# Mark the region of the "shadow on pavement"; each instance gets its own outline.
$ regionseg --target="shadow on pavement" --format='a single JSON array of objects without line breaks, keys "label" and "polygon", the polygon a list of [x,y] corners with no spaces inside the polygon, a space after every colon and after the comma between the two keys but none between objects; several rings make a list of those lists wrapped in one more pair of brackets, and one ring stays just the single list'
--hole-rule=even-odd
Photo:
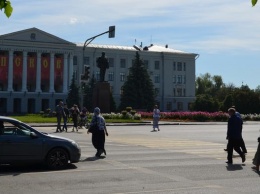
[{"label": "shadow on pavement", "polygon": [[92,156],[94,157],[89,157],[82,160],[79,161],[81,162],[94,161],[106,158],[105,156],[99,156],[101,157]]},{"label": "shadow on pavement", "polygon": [[226,169],[228,170],[226,171],[231,171],[242,170],[243,168],[241,164],[227,164]]},{"label": "shadow on pavement", "polygon": [[44,172],[59,171],[63,171],[68,170],[75,169],[78,167],[73,164],[68,164],[66,167],[66,168],[58,170],[52,170],[48,169],[45,165],[39,164],[35,164],[31,165],[0,165],[0,177],[10,175],[17,176],[21,174],[30,173]]}]

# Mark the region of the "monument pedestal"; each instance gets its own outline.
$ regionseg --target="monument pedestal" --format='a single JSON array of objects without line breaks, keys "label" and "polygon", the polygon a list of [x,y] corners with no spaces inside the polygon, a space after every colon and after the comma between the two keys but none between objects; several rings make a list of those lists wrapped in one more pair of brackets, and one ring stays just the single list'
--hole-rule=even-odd
[{"label": "monument pedestal", "polygon": [[94,88],[93,95],[93,107],[99,107],[102,113],[110,113],[110,84],[107,82],[97,82]]}]

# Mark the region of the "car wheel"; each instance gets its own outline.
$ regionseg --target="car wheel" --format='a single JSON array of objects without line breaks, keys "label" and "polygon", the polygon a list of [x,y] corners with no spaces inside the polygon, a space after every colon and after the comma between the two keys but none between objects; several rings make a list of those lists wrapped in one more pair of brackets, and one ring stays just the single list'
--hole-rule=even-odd
[{"label": "car wheel", "polygon": [[46,160],[46,161],[48,168],[53,169],[61,169],[67,166],[68,162],[68,154],[65,149],[60,148],[56,148],[52,150],[48,153]]}]

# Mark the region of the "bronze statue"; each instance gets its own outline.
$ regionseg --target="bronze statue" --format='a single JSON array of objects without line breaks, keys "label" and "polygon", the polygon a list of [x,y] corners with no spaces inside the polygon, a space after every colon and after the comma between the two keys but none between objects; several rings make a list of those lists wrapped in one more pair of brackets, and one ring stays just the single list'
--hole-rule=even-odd
[{"label": "bronze statue", "polygon": [[98,58],[96,62],[97,62],[97,67],[100,68],[100,82],[104,82],[105,75],[106,69],[110,68],[109,67],[108,59],[106,58],[105,53],[106,52],[102,52],[102,56]]}]

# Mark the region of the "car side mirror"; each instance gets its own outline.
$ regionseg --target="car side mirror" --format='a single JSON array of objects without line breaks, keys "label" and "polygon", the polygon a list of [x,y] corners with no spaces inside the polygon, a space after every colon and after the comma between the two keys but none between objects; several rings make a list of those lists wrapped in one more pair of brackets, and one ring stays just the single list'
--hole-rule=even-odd
[{"label": "car side mirror", "polygon": [[30,132],[30,137],[33,138],[37,138],[38,137],[36,133],[34,132]]}]

